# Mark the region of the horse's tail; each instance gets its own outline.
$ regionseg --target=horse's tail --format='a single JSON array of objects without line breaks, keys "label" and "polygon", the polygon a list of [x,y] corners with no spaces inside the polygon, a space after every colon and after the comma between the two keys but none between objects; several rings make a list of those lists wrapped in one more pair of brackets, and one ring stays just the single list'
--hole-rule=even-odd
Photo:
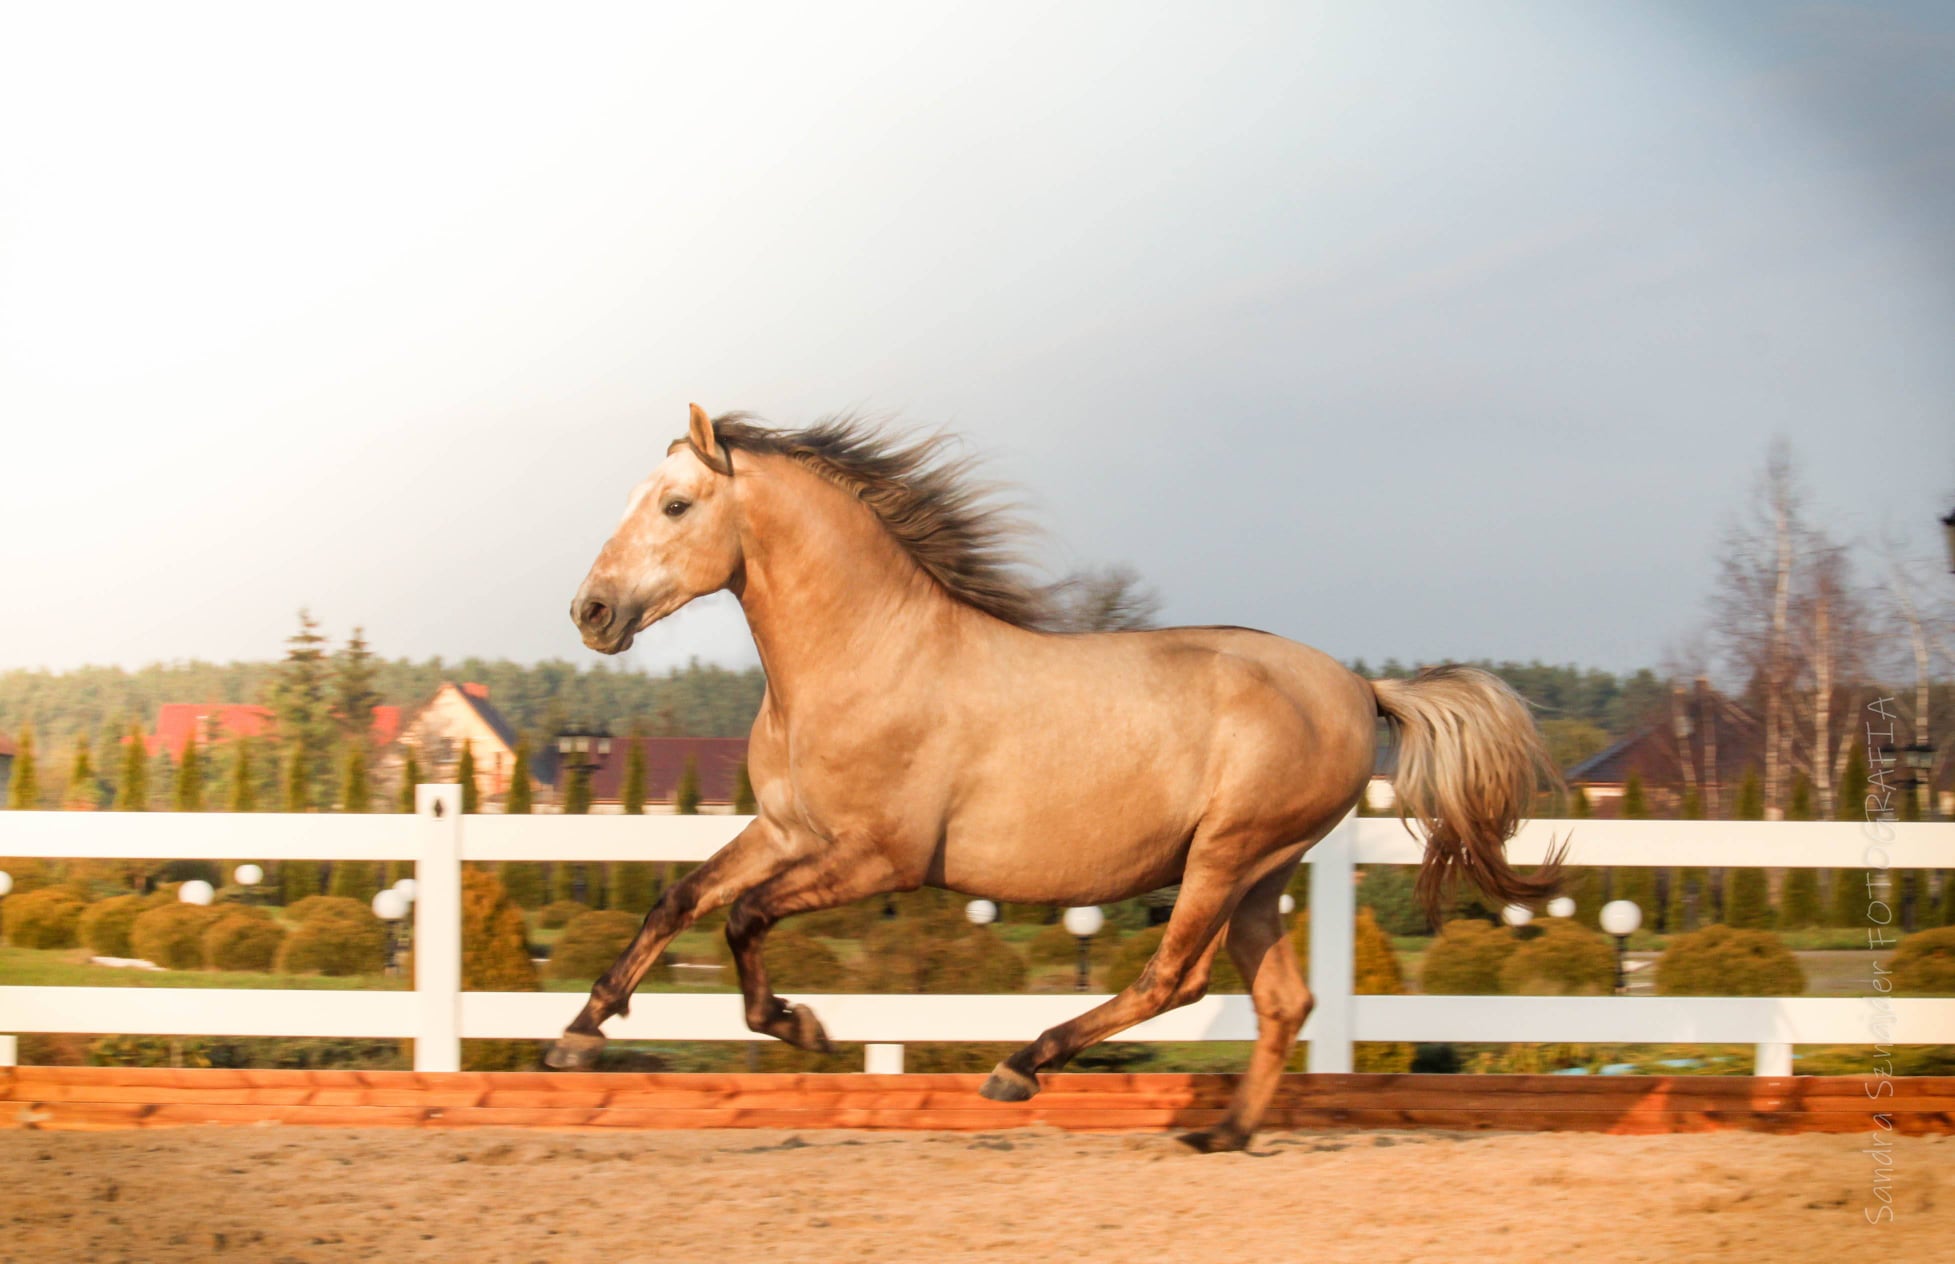
[{"label": "horse's tail", "polygon": [[1503,849],[1533,801],[1539,777],[1561,784],[1525,702],[1491,672],[1455,664],[1425,668],[1410,680],[1371,680],[1379,708],[1397,737],[1398,757],[1393,783],[1400,819],[1415,818],[1426,831],[1427,851],[1416,882],[1416,894],[1435,925],[1443,905],[1462,876],[1496,904],[1535,903],[1557,892],[1566,844],[1552,848],[1542,866],[1525,875],[1508,862]]}]

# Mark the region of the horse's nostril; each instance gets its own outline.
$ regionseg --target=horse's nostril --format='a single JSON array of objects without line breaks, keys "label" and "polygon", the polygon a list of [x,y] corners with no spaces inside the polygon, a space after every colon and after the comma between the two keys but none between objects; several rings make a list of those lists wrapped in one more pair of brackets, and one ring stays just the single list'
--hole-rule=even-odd
[{"label": "horse's nostril", "polygon": [[612,619],[612,612],[609,606],[600,601],[592,600],[586,602],[582,610],[582,622],[588,628],[594,631],[600,631],[608,627]]}]

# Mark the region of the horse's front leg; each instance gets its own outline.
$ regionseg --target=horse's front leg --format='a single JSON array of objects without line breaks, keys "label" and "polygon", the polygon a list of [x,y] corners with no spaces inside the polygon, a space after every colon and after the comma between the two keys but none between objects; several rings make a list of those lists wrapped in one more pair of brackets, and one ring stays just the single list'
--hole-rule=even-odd
[{"label": "horse's front leg", "polygon": [[735,901],[727,918],[726,933],[744,998],[746,1018],[750,1030],[774,1037],[798,1048],[815,1052],[833,1051],[824,1029],[809,1006],[788,1003],[771,991],[761,950],[768,931],[785,916],[837,907],[903,887],[891,865],[880,853],[853,854],[829,850],[817,853],[751,889]]},{"label": "horse's front leg", "polygon": [[626,1013],[632,993],[669,942],[702,915],[723,906],[801,858],[786,847],[781,833],[763,818],[757,818],[722,849],[663,894],[652,908],[631,944],[593,986],[586,1005],[544,1057],[547,1065],[559,1069],[581,1069],[593,1065],[605,1042],[600,1025],[611,1016]]}]

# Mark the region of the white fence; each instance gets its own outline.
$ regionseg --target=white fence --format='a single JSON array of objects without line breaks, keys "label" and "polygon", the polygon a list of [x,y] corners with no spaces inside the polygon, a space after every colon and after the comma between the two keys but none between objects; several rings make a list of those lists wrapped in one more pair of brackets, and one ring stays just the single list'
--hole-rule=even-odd
[{"label": "white fence", "polygon": [[[463,1038],[550,1038],[575,1015],[582,997],[564,993],[486,993],[461,991],[460,894],[462,861],[700,861],[737,833],[746,818],[719,816],[462,816],[457,786],[422,786],[415,816],[0,812],[0,855],[64,858],[383,860],[416,863],[413,991],[362,991],[0,986],[0,1033],[51,1032],[122,1034],[413,1038],[416,1070],[456,1070]],[[1395,820],[1352,818],[1311,851],[1310,985],[1317,1003],[1304,1033],[1312,1072],[1350,1071],[1353,1041],[1748,1043],[1758,1046],[1757,1073],[1790,1075],[1792,1044],[1955,1044],[1955,999],[1893,999],[1870,977],[1865,998],[1754,998],[1362,996],[1353,995],[1354,864],[1417,864],[1422,848]],[[1955,826],[1928,824],[1537,821],[1529,824],[1508,848],[1516,863],[1538,863],[1553,836],[1573,835],[1572,863],[1610,866],[1776,866],[1868,870],[1955,867]],[[921,1041],[1024,1041],[1105,998],[1071,995],[806,996],[837,1041],[870,1042],[872,1069],[900,1069],[900,1044]],[[624,1040],[752,1040],[737,994],[648,994],[606,1032]],[[1135,1027],[1121,1039],[1194,1041],[1253,1040],[1256,1020],[1246,996],[1213,996]],[[1872,905],[1868,931],[1896,936],[1891,917]]]}]

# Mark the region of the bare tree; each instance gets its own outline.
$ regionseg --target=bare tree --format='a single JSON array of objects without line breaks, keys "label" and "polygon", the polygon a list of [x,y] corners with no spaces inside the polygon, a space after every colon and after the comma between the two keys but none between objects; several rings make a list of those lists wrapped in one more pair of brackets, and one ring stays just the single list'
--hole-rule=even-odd
[{"label": "bare tree", "polygon": [[1801,499],[1788,444],[1781,438],[1773,443],[1747,512],[1726,532],[1719,584],[1713,596],[1713,632],[1724,658],[1746,676],[1757,691],[1764,724],[1764,794],[1768,818],[1778,818],[1784,809],[1784,771],[1788,733],[1785,724],[1790,660],[1788,633],[1796,544],[1801,533]]},{"label": "bare tree", "polygon": [[1046,588],[1047,624],[1059,632],[1098,632],[1154,628],[1161,604],[1159,596],[1142,581],[1138,573],[1127,565],[1116,565],[1076,570]]},{"label": "bare tree", "polygon": [[1833,814],[1836,785],[1855,734],[1851,724],[1840,724],[1839,694],[1866,680],[1871,643],[1870,606],[1863,592],[1854,584],[1847,549],[1816,529],[1804,532],[1799,544],[1789,631],[1790,672],[1788,702],[1797,715],[1797,727],[1809,737],[1809,746],[1796,757],[1809,770],[1823,815]]}]

